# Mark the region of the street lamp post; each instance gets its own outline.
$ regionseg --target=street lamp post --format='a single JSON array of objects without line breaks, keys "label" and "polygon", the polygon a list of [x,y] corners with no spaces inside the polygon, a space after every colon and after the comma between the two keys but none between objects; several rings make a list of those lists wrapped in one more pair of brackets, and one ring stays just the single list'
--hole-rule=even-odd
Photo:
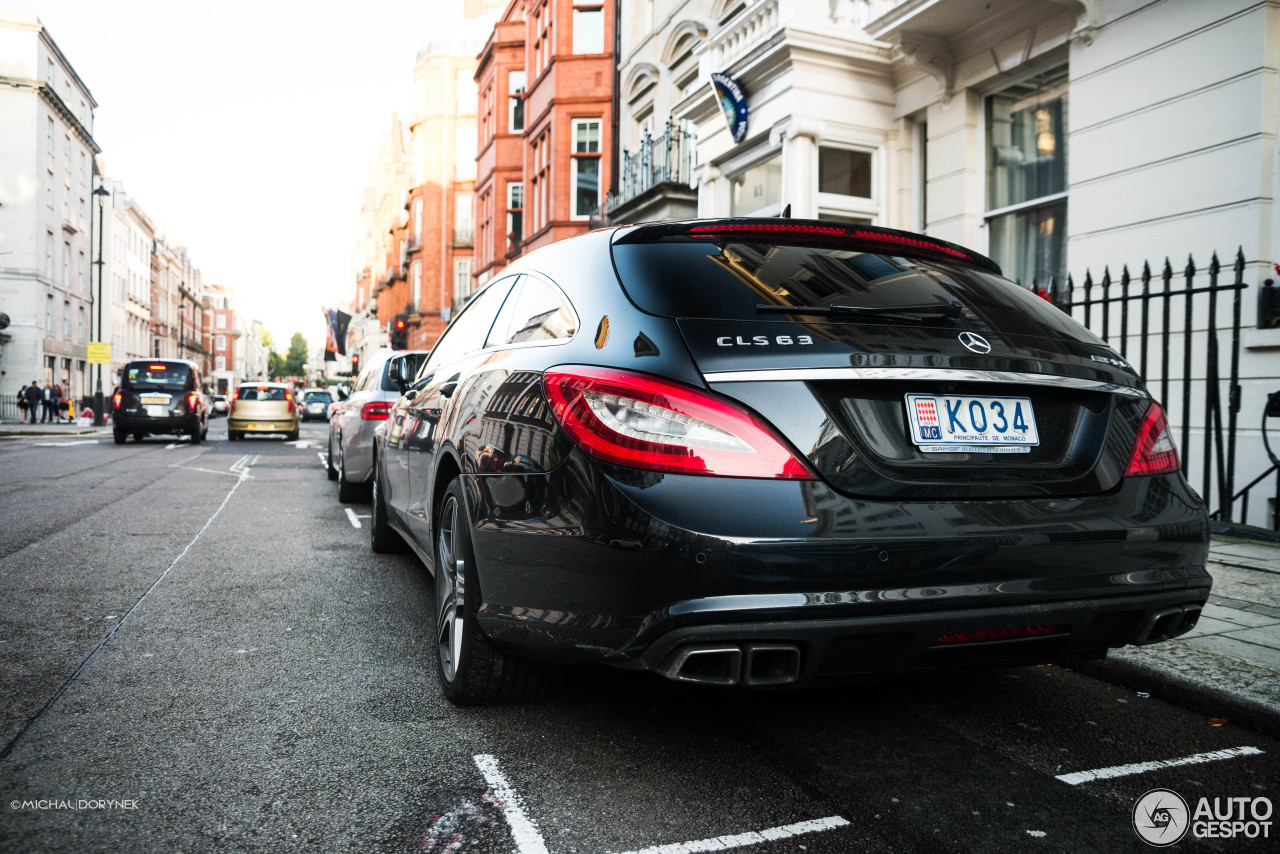
[{"label": "street lamp post", "polygon": [[[97,307],[98,311],[98,337],[100,342],[105,342],[105,336],[103,318],[103,235],[105,228],[103,205],[103,197],[111,194],[101,183],[92,193],[98,200],[99,228],[98,255],[96,262],[98,277]],[[102,364],[98,362],[97,367],[94,400],[95,426],[105,426],[106,422],[102,378]]]}]

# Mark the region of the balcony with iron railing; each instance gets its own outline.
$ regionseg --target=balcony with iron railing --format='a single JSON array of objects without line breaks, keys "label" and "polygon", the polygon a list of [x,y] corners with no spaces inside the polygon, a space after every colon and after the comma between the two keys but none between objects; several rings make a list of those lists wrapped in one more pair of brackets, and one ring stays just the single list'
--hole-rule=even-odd
[{"label": "balcony with iron railing", "polygon": [[[618,184],[619,192],[608,194],[592,219],[592,226],[657,219],[681,218],[696,215],[696,192],[690,187],[696,153],[696,135],[668,120],[661,135],[655,137],[646,132],[634,154],[624,148]],[[653,215],[657,208],[667,208],[661,215]]]}]

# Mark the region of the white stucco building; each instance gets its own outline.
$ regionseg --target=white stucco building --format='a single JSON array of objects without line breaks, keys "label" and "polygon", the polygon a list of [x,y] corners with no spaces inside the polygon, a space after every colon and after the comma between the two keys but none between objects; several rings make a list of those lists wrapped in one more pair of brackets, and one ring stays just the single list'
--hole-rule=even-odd
[{"label": "white stucco building", "polygon": [[100,150],[91,135],[96,102],[46,28],[34,15],[0,14],[0,311],[9,315],[12,324],[0,334],[0,394],[7,401],[30,380],[61,384],[66,395],[76,400],[90,391],[86,366],[86,346],[91,336],[90,254],[91,216],[90,207],[95,155]]},{"label": "white stucco building", "polygon": [[120,182],[108,180],[107,185],[112,189],[111,206],[107,209],[105,243],[110,254],[104,272],[104,287],[112,315],[107,327],[110,334],[112,359],[109,373],[104,375],[104,389],[109,393],[126,361],[150,357],[150,289],[153,247],[157,228],[135,199],[129,196]]}]

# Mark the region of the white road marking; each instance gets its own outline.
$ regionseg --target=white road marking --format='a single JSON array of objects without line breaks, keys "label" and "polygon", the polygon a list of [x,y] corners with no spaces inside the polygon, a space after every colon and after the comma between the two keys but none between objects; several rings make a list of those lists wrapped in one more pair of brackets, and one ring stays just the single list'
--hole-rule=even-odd
[{"label": "white road marking", "polygon": [[801,835],[832,830],[849,825],[849,821],[840,816],[830,817],[733,835],[729,835],[690,842],[668,844],[638,850],[626,854],[698,854],[698,852],[709,852],[720,851],[795,837]]},{"label": "white road marking", "polygon": [[89,444],[97,444],[98,440],[91,439],[87,440],[82,440],[55,442],[48,442],[34,443],[38,447],[65,447]]},{"label": "white road marking", "polygon": [[[688,842],[660,845],[634,851],[625,854],[691,854],[720,851],[789,838],[806,834],[831,830],[851,825],[849,821],[838,815],[755,831]],[[500,771],[496,757],[489,755],[475,755],[473,759],[503,809],[517,846],[517,854],[547,854],[548,850],[539,829],[525,812],[522,799]]]},{"label": "white road marking", "polygon": [[317,456],[319,457],[322,467],[323,465],[327,470],[328,462],[328,456],[327,452],[317,452]]},{"label": "white road marking", "polygon": [[358,517],[350,507],[346,507],[345,511],[353,527],[358,529],[362,527]]},{"label": "white road marking", "polygon": [[308,440],[298,440],[294,441],[287,441],[283,444],[292,445],[300,449],[307,449],[312,446],[312,442]]},{"label": "white road marking", "polygon": [[472,758],[500,803],[515,840],[519,854],[549,854],[546,844],[537,827],[524,811],[523,802],[519,795],[500,772],[496,758],[490,755],[477,755]]},{"label": "white road marking", "polygon": [[1265,752],[1251,746],[1240,747],[1202,753],[1175,759],[1151,761],[1078,772],[1056,776],[1057,779],[1069,785],[1078,785],[1084,783],[1144,773],[1161,769],[1202,763],[1252,755],[1261,755]]}]

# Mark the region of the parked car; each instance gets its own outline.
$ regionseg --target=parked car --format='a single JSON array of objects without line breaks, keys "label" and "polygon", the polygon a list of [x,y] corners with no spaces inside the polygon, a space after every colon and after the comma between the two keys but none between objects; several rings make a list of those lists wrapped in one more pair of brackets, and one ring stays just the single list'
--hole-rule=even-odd
[{"label": "parked car", "polygon": [[1111,648],[1170,639],[1193,628],[1210,590],[1206,507],[1184,479],[1163,411],[1127,360],[1058,309],[1002,276],[992,260],[938,239],[880,228],[823,221],[728,219],[603,228],[520,257],[455,317],[377,438],[370,532],[374,551],[410,548],[435,576],[438,672],[447,697],[467,705],[534,697],[555,662],[599,661],[697,683],[772,687],[881,677],[973,665],[1046,663],[1101,657]]},{"label": "parked car", "polygon": [[233,396],[228,417],[228,438],[233,441],[242,439],[249,433],[283,433],[288,440],[298,440],[300,412],[293,390],[289,385],[282,383],[250,381],[240,385]]},{"label": "parked car", "polygon": [[211,417],[224,416],[229,412],[229,404],[228,397],[223,394],[213,394],[211,397],[212,404]]},{"label": "parked car", "polygon": [[323,420],[328,419],[329,408],[335,399],[328,390],[316,388],[304,390],[302,401],[302,421]]},{"label": "parked car", "polygon": [[164,359],[131,360],[122,368],[120,384],[112,395],[112,421],[115,444],[124,444],[130,434],[139,442],[148,435],[163,434],[188,435],[193,443],[200,443],[207,435],[210,408],[209,399],[203,389],[200,368],[194,363],[186,360]]},{"label": "parked car", "polygon": [[330,480],[338,480],[338,497],[343,503],[367,499],[372,470],[374,429],[386,419],[394,403],[430,353],[424,350],[393,351],[380,349],[367,359],[348,397],[335,407],[330,420],[327,473]]}]

